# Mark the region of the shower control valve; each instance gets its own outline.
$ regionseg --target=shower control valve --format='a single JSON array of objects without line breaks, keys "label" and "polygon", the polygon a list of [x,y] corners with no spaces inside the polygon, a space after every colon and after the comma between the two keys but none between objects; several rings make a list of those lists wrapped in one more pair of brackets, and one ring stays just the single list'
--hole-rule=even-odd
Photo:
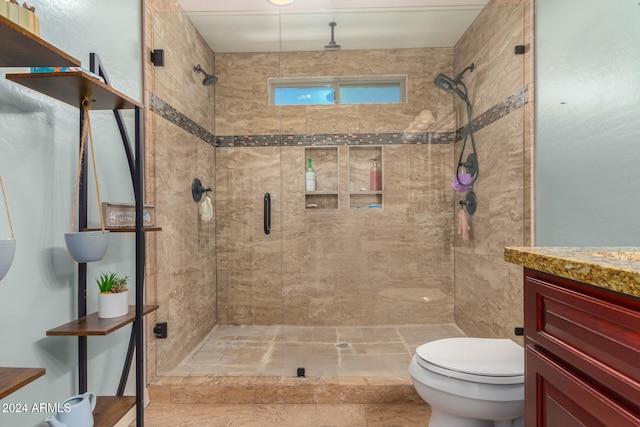
[{"label": "shower control valve", "polygon": [[470,153],[467,157],[467,158],[465,162],[460,162],[460,166],[464,167],[468,174],[469,173],[473,177],[476,173],[478,168],[478,164],[477,155],[474,153]]},{"label": "shower control valve", "polygon": [[167,322],[159,322],[154,326],[153,330],[154,334],[157,338],[166,339],[168,336],[168,331]]}]

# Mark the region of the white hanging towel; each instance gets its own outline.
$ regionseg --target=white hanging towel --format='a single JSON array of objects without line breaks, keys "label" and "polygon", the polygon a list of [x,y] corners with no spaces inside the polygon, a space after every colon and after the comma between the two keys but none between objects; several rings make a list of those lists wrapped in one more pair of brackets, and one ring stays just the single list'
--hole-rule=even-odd
[{"label": "white hanging towel", "polygon": [[211,200],[208,196],[205,196],[200,205],[200,215],[202,222],[206,222],[210,221],[213,217],[213,212]]},{"label": "white hanging towel", "polygon": [[469,235],[470,227],[468,223],[467,217],[464,209],[461,209],[458,213],[458,233],[462,238],[465,242],[469,239]]}]

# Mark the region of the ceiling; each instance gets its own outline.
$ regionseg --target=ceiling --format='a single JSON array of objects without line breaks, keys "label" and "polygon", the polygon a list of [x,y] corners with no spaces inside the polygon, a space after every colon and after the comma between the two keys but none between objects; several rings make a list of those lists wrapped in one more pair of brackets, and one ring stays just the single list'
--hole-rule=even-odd
[{"label": "ceiling", "polygon": [[489,0],[296,0],[292,5],[280,7],[271,5],[265,0],[178,0],[187,15],[215,53],[249,52],[306,51],[323,50],[332,37],[329,22],[336,22],[335,41],[343,50],[433,47],[453,47]]}]

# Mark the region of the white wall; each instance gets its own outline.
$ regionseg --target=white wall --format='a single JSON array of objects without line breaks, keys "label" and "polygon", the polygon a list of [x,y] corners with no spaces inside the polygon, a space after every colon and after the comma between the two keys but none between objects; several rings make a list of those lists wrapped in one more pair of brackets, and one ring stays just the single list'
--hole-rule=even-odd
[{"label": "white wall", "polygon": [[[77,265],[67,253],[63,235],[69,230],[78,149],[79,117],[77,109],[5,80],[3,75],[16,69],[0,68],[0,173],[3,177],[17,241],[16,257],[10,271],[0,284],[0,367],[45,367],[46,375],[2,400],[0,404],[17,403],[55,403],[77,393],[77,339],[73,337],[46,337],[46,331],[76,318]],[[89,52],[99,53],[114,87],[136,100],[142,101],[141,42],[140,2],[128,0],[30,0],[40,18],[42,38],[82,61],[84,68],[89,68]],[[126,160],[112,112],[95,112],[91,115],[102,201],[133,202],[133,192]],[[104,395],[115,395],[131,329],[127,327],[107,337],[89,338],[89,390]],[[110,247],[104,260],[89,265],[88,284],[88,312],[97,311],[97,287],[93,280],[101,271],[114,270],[135,278],[134,235],[119,233],[110,237]],[[0,414],[0,427],[37,426],[48,413]],[[93,179],[90,174],[90,224],[99,224]],[[0,239],[10,236],[3,206],[0,213]],[[127,126],[133,139],[133,113],[126,112]]]},{"label": "white wall", "polygon": [[636,1],[570,0],[536,0],[536,166],[535,177],[536,199],[536,243],[540,246],[595,246],[618,245],[638,246],[640,241],[640,166],[640,62],[636,51],[640,41],[640,5]]}]

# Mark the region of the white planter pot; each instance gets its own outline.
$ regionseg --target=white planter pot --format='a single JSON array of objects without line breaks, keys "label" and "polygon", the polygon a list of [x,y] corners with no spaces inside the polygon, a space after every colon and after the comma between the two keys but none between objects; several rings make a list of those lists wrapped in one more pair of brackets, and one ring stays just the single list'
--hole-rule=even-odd
[{"label": "white planter pot", "polygon": [[103,258],[107,250],[109,241],[109,231],[104,232],[100,231],[90,231],[78,232],[71,234],[65,234],[65,241],[69,252],[74,259],[79,263],[83,263],[97,261]]},{"label": "white planter pot", "polygon": [[0,281],[4,278],[8,271],[11,265],[14,258],[16,243],[16,239],[0,239]]},{"label": "white planter pot", "polygon": [[128,299],[128,291],[117,293],[99,293],[99,307],[98,316],[101,318],[111,318],[123,316],[127,314],[129,310]]}]

